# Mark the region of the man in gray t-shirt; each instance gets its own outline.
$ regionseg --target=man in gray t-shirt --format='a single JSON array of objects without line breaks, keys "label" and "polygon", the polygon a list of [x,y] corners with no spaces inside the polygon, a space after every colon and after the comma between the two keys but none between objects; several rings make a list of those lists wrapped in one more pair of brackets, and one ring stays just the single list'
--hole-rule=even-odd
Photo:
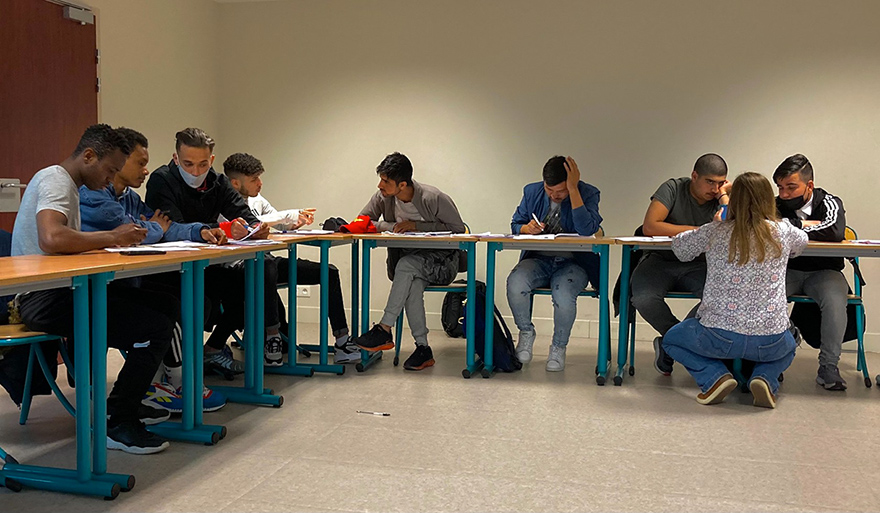
[{"label": "man in gray t-shirt", "polygon": [[23,198],[14,225],[11,256],[48,254],[40,246],[37,225],[37,215],[44,210],[56,211],[64,216],[64,224],[73,230],[80,231],[80,223],[79,194],[75,183],[68,172],[59,165],[53,165],[42,170],[35,174],[28,184],[27,191]]},{"label": "man in gray t-shirt", "polygon": [[[661,185],[651,198],[651,202],[646,213],[642,229],[645,236],[672,236],[708,223],[720,215],[719,205],[726,205],[730,186],[726,179],[727,166],[723,158],[716,154],[706,154],[697,159],[690,177],[669,179]],[[651,251],[646,253],[633,272],[631,281],[632,303],[645,320],[661,335],[654,340],[655,356],[655,367],[661,374],[670,375],[674,361],[662,350],[662,336],[679,321],[673,314],[663,298],[670,292],[688,292],[698,296],[702,295],[706,274],[706,261],[679,262],[670,251]],[[689,315],[696,312],[696,306]]]}]

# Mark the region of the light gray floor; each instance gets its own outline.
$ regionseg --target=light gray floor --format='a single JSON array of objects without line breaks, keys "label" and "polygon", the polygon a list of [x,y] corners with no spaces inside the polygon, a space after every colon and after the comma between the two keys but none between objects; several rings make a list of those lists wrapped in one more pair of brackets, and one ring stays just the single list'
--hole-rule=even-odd
[{"label": "light gray floor", "polygon": [[[207,422],[227,425],[230,435],[214,448],[177,442],[161,455],[133,456],[114,451],[109,454],[110,471],[129,471],[138,477],[135,489],[113,501],[30,490],[15,494],[0,488],[0,512],[66,511],[556,511],[877,511],[880,507],[880,389],[866,389],[854,368],[855,354],[844,354],[843,372],[851,388],[845,393],[825,392],[815,385],[816,350],[802,349],[786,375],[777,411],[753,408],[749,396],[736,392],[723,405],[707,407],[695,403],[696,387],[680,366],[669,379],[654,372],[648,343],[638,349],[637,374],[620,387],[594,385],[595,339],[572,339],[565,373],[544,372],[549,336],[539,336],[535,360],[521,373],[463,380],[464,341],[448,339],[436,330],[430,335],[438,365],[416,374],[392,366],[390,357],[362,375],[350,368],[344,376],[318,375],[312,378],[267,377],[267,385],[285,396],[284,407],[275,409],[232,404],[206,417]],[[28,426],[20,427],[14,405],[4,396],[0,398],[0,443],[22,462],[71,466],[74,459],[74,424],[53,398],[37,397]],[[301,340],[317,338],[315,325],[302,325]],[[880,355],[869,354],[869,368],[880,373]],[[356,410],[387,411],[390,418],[356,414]],[[411,339],[404,337],[404,359],[411,349]],[[118,357],[114,351],[112,368],[118,368]]]}]

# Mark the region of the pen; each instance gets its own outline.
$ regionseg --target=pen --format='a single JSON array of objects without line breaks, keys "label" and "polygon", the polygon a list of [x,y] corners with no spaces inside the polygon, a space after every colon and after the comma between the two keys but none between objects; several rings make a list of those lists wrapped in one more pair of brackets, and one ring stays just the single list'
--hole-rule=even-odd
[{"label": "pen", "polygon": [[367,414],[377,416],[381,416],[386,417],[391,415],[390,413],[384,412],[364,411],[357,410],[356,413],[363,414]]},{"label": "pen", "polygon": [[543,226],[543,223],[538,219],[534,213],[531,213],[532,217],[539,225]]}]

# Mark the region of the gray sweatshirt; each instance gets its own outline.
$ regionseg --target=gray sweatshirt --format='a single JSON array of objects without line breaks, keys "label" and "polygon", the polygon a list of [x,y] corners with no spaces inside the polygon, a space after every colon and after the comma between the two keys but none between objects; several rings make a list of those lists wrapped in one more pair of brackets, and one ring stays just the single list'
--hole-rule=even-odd
[{"label": "gray sweatshirt", "polygon": [[[412,203],[416,208],[424,221],[416,222],[416,231],[450,231],[454,233],[465,233],[466,229],[455,203],[449,196],[433,186],[413,181],[414,195]],[[395,197],[383,197],[381,191],[377,191],[358,216],[365,215],[373,221],[379,232],[391,231],[396,223],[395,204]],[[387,261],[389,278],[393,280],[394,269],[400,256],[399,248],[389,248]],[[459,252],[459,272],[467,271],[467,260],[464,251],[454,250]]]}]

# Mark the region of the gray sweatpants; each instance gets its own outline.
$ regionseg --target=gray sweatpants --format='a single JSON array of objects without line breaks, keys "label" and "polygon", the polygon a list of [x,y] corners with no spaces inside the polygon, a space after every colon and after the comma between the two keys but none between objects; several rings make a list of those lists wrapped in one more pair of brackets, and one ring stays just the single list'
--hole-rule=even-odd
[{"label": "gray sweatpants", "polygon": [[[632,302],[638,312],[661,336],[674,326],[680,322],[666,303],[664,297],[668,292],[690,292],[698,297],[702,297],[706,276],[707,266],[705,261],[682,262],[675,260],[669,260],[650,252],[639,264],[633,272],[631,281],[632,295]],[[694,307],[687,316],[689,318],[695,315],[697,307]]]},{"label": "gray sweatpants", "polygon": [[848,284],[843,274],[836,270],[802,271],[787,269],[786,274],[786,295],[806,295],[812,298],[818,304],[821,314],[821,343],[819,357],[819,365],[831,364],[836,366],[839,362],[847,321],[847,315],[846,311],[848,288]]},{"label": "gray sweatpants", "polygon": [[396,264],[391,290],[386,305],[381,323],[388,326],[394,326],[401,312],[405,308],[410,329],[417,345],[428,346],[427,335],[429,331],[427,327],[424,300],[424,291],[428,285],[447,285],[453,281],[458,272],[459,257],[457,251],[443,250],[417,250],[403,255]]}]

